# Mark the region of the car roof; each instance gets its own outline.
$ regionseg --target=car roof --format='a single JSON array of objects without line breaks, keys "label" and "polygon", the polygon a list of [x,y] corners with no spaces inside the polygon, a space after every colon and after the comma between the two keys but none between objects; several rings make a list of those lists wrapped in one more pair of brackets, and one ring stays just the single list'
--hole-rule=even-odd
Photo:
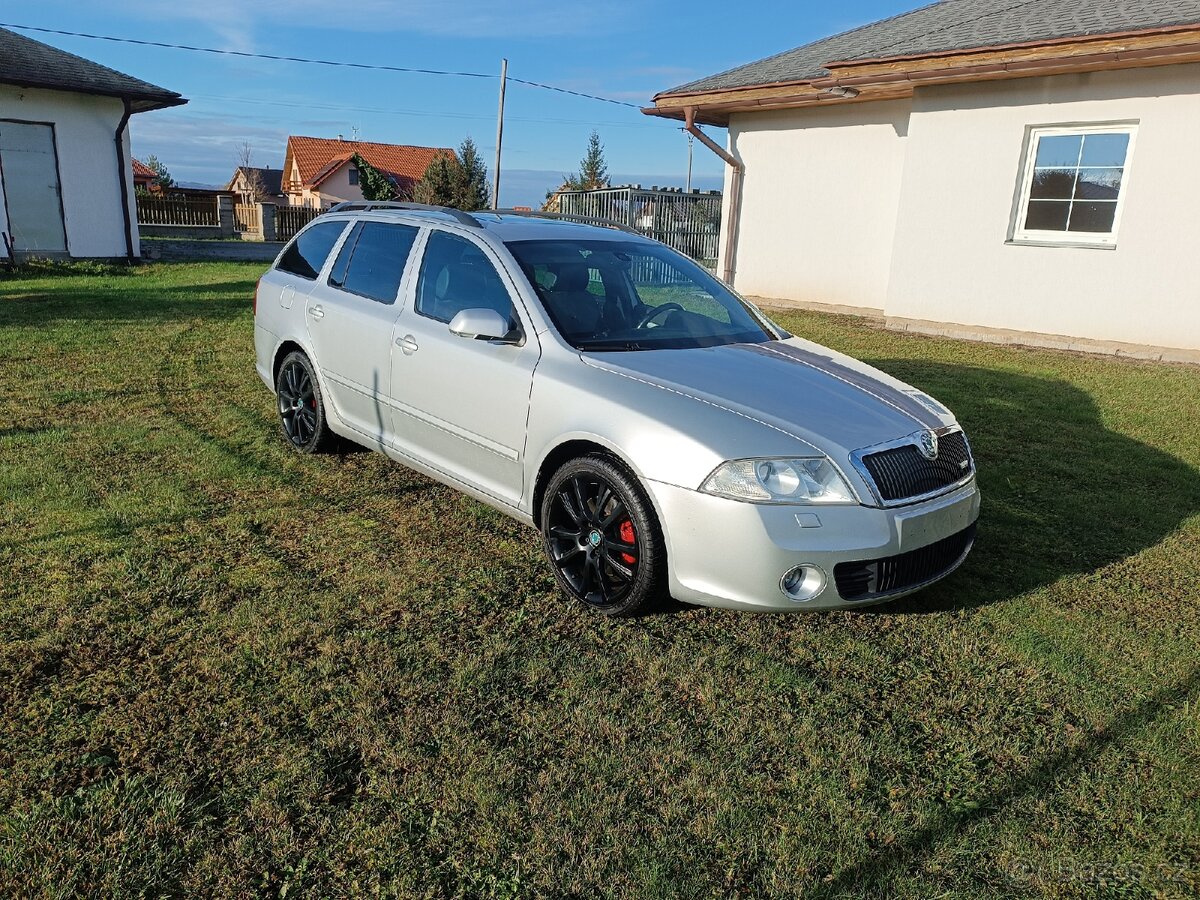
[{"label": "car roof", "polygon": [[486,210],[470,213],[462,213],[455,210],[399,208],[373,205],[365,208],[335,209],[326,214],[356,218],[369,215],[373,218],[390,218],[429,225],[463,225],[486,232],[504,242],[531,240],[588,240],[654,242],[631,230],[625,230],[616,223],[612,226],[575,221],[530,213],[495,212]]}]

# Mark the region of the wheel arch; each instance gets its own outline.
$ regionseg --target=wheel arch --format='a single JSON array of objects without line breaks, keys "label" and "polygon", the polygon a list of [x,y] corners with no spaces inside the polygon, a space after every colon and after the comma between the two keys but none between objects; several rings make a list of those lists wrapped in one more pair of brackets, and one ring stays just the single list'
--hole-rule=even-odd
[{"label": "wheel arch", "polygon": [[316,367],[311,355],[306,347],[291,339],[285,339],[279,343],[275,350],[271,366],[272,388],[276,390],[279,371],[285,358],[292,352],[299,352],[306,356],[316,369]]}]

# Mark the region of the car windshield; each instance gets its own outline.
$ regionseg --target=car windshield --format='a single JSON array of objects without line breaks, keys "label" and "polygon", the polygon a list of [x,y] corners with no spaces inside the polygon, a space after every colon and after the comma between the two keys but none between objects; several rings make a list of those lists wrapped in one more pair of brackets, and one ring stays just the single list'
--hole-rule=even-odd
[{"label": "car windshield", "polygon": [[581,351],[622,351],[701,348],[737,343],[762,343],[780,338],[750,308],[699,265],[660,244],[638,241],[576,240],[528,240],[507,243],[562,337]]}]

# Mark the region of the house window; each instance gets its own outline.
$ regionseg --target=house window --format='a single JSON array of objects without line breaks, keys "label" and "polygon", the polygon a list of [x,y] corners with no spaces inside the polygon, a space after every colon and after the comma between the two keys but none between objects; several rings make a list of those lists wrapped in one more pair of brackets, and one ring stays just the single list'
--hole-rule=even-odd
[{"label": "house window", "polygon": [[1107,245],[1115,244],[1136,129],[1128,125],[1065,128],[1038,128],[1031,131],[1020,204],[1013,236],[1018,241]]},{"label": "house window", "polygon": [[359,170],[355,167],[350,167],[348,170],[348,179],[350,185],[355,186],[359,184]]}]

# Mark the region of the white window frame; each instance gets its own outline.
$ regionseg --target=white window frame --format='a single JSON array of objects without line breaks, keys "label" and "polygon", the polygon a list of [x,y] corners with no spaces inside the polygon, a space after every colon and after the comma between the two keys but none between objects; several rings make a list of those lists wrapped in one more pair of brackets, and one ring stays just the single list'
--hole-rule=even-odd
[{"label": "white window frame", "polygon": [[[1125,122],[1104,124],[1049,126],[1036,126],[1028,129],[1024,165],[1021,176],[1019,199],[1015,211],[1011,237],[1012,242],[1089,247],[1115,247],[1129,188],[1131,167],[1137,135],[1137,123]],[[1107,233],[1033,230],[1023,227],[1027,217],[1038,149],[1042,137],[1086,135],[1094,134],[1120,134],[1130,136],[1123,166],[1121,186],[1116,203],[1112,230]]]}]

